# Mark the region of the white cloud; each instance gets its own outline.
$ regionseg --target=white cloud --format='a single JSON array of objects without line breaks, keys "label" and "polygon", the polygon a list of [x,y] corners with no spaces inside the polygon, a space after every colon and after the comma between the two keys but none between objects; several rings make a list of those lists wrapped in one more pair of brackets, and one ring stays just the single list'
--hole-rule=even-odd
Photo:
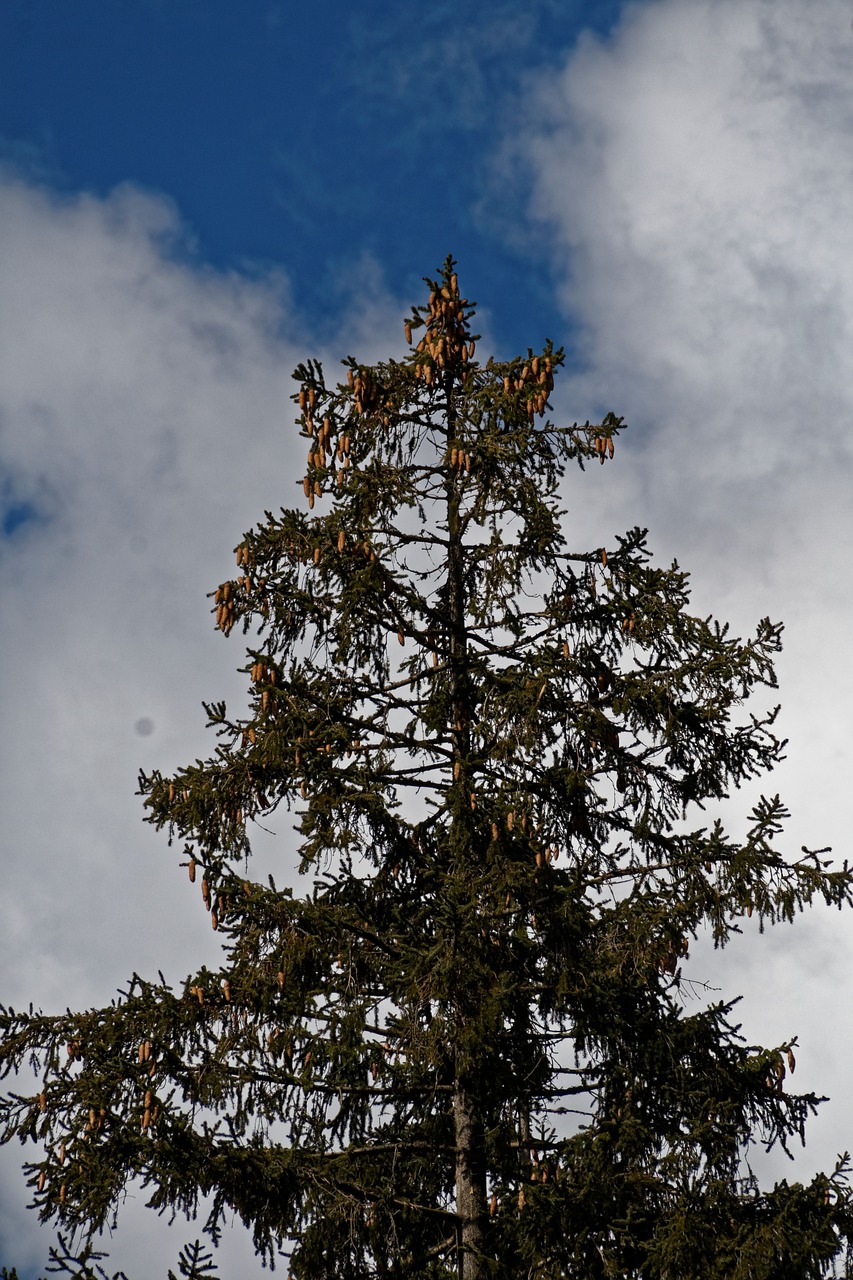
[{"label": "white cloud", "polygon": [[[140,881],[139,805],[133,797],[136,766],[182,753],[199,735],[201,695],[229,662],[210,625],[205,591],[230,572],[231,548],[262,509],[288,500],[296,443],[288,399],[293,347],[278,336],[282,299],[275,289],[198,271],[169,255],[180,229],[166,202],[125,188],[106,200],[59,201],[12,179],[1,186],[5,339],[0,359],[3,464],[13,492],[34,505],[36,519],[21,524],[1,546],[6,722],[17,727],[3,742],[3,775],[9,790],[8,869],[27,902],[27,916],[16,922],[21,949],[12,960],[12,984],[28,994],[24,940],[50,932],[49,954],[66,993],[69,976],[113,985],[79,941],[85,932],[93,949],[106,944],[85,910],[87,901],[126,947],[130,962],[154,952],[153,942],[123,928],[139,894],[150,895],[151,933],[160,932],[169,916],[160,875],[149,889]],[[33,906],[27,888],[34,876],[34,850],[48,857],[51,882]],[[134,727],[146,715],[155,732],[140,737]],[[57,906],[73,902],[73,920]]]},{"label": "white cloud", "polygon": [[547,122],[528,145],[537,176],[534,210],[553,229],[564,304],[581,317],[593,366],[590,386],[630,400],[631,416],[657,435],[656,481],[692,509],[683,479],[719,485],[800,480],[803,464],[849,467],[851,447],[845,417],[853,381],[848,362],[853,271],[848,207],[853,171],[848,142],[853,118],[853,40],[846,3],[824,5],[819,18],[799,2],[693,3],[669,0],[630,8],[612,40],[583,39],[562,75],[542,85],[531,113]]},{"label": "white cloud", "polygon": [[[242,638],[215,634],[205,593],[234,572],[232,548],[265,511],[294,503],[305,460],[290,397],[292,368],[318,347],[299,336],[284,279],[250,280],[209,270],[194,260],[176,213],[165,199],[124,186],[103,200],[84,195],[62,199],[7,172],[0,174],[0,330],[0,501],[30,516],[0,543],[0,636],[4,733],[1,750],[4,926],[0,939],[1,999],[18,1007],[30,1000],[50,1010],[107,1003],[133,970],[178,981],[203,963],[219,963],[219,945],[179,863],[180,852],[142,823],[141,800],[134,795],[139,767],[172,769],[212,750],[200,703],[203,698],[244,698]],[[329,374],[344,349],[369,360],[388,342],[388,301],[371,263],[363,262],[342,291],[341,333],[330,342]],[[52,1236],[21,1211],[20,1148],[4,1148],[0,1259],[8,1265],[44,1264]],[[165,1274],[181,1241],[162,1242],[139,1206],[131,1204],[112,1258],[133,1273]],[[287,816],[282,815],[280,849],[291,849]],[[392,329],[403,341],[397,306]]]},{"label": "white cloud", "polygon": [[[853,359],[853,232],[849,215],[853,197],[853,37],[849,4],[832,0],[819,8],[794,0],[657,0],[629,7],[608,39],[584,36],[560,72],[530,85],[524,129],[514,154],[526,156],[533,178],[532,235],[548,244],[560,298],[580,326],[581,370],[568,378],[562,401],[574,416],[613,408],[631,423],[610,480],[596,479],[577,511],[605,534],[637,523],[651,527],[650,543],[665,561],[675,555],[693,573],[699,610],[732,619],[741,632],[765,613],[787,621],[787,644],[780,666],[783,733],[790,737],[789,762],[764,789],[781,791],[793,810],[789,847],[833,843],[840,858],[851,854],[847,813],[852,756],[846,724],[853,704],[853,681],[846,655],[853,619],[847,554],[853,540]],[[728,995],[745,989],[745,1033],[770,1043],[798,1031],[804,1044],[800,1079],[835,1098],[813,1125],[806,1156],[784,1176],[804,1176],[853,1142],[853,1119],[845,1085],[853,1032],[835,1011],[850,1002],[850,920],[818,911],[793,927],[708,961]]]}]

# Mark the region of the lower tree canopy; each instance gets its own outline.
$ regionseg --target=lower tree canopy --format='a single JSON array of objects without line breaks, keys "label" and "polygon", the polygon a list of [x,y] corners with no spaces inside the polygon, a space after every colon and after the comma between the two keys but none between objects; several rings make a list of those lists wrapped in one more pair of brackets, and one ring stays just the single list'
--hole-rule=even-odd
[{"label": "lower tree canopy", "polygon": [[[473,314],[449,259],[404,323],[408,355],[369,367],[349,358],[337,383],[314,361],[296,369],[298,421],[307,451],[303,509],[270,513],[236,548],[237,574],[214,592],[217,627],[246,634],[249,713],[234,718],[221,701],[205,707],[219,742],[208,760],[139,778],[149,821],[168,832],[224,945],[220,969],[201,968],[177,988],[134,975],[110,1007],[56,1016],[0,1009],[0,1063],[5,1076],[32,1062],[41,1082],[33,1096],[9,1092],[0,1101],[3,1140],[35,1141],[39,1152],[26,1167],[38,1215],[85,1241],[75,1252],[62,1236],[53,1266],[73,1276],[106,1275],[94,1246],[134,1181],[154,1209],[195,1218],[203,1199],[206,1240],[181,1252],[180,1275],[212,1275],[222,1223],[236,1213],[268,1264],[281,1255],[297,1280],[552,1278],[795,1280],[829,1275],[845,1261],[853,1221],[845,1160],[815,1180],[763,1187],[749,1165],[750,1148],[799,1141],[819,1099],[793,1092],[794,1043],[760,1049],[742,1039],[730,999],[706,1005],[682,999],[691,946],[703,934],[724,947],[748,915],[777,925],[813,901],[850,903],[853,873],[810,851],[789,859],[779,842],[786,810],[778,796],[759,799],[743,837],[734,840],[715,813],[734,788],[771,770],[782,754],[773,709],[746,709],[753,691],[772,688],[781,628],[765,619],[747,641],[690,612],[686,573],[653,565],[641,528],[614,538],[611,547],[574,551],[561,501],[567,464],[611,466],[623,420],[554,426],[548,398],[565,353],[552,347],[505,362],[478,360]],[[280,808],[295,813],[304,892],[250,878],[252,830]]]}]

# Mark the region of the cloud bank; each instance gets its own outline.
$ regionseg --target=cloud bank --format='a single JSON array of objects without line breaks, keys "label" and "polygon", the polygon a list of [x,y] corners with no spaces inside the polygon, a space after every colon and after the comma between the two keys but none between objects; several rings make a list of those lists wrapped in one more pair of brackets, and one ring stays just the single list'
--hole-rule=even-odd
[{"label": "cloud bank", "polygon": [[[167,199],[126,186],[104,199],[59,197],[7,171],[0,174],[0,330],[0,517],[7,533],[0,543],[3,738],[2,745],[4,920],[0,951],[4,1001],[53,1009],[107,1003],[133,970],[178,981],[203,963],[218,963],[219,948],[178,864],[180,852],[145,825],[135,783],[139,767],[172,769],[212,750],[200,701],[222,697],[239,706],[244,699],[241,638],[215,634],[206,593],[234,572],[232,548],[265,511],[292,504],[301,485],[304,449],[293,421],[291,370],[316,348],[298,325],[283,277],[255,280],[211,271],[193,257],[191,240]],[[370,262],[361,262],[341,289],[345,304],[327,368],[346,350],[368,359],[388,343],[388,303]],[[0,1259],[9,1266],[44,1265],[51,1238],[23,1210],[19,1149],[4,1149],[0,1221]],[[115,1259],[132,1274],[165,1274],[181,1241],[157,1244],[148,1217],[129,1206]],[[279,825],[281,845],[291,848],[286,814]]]},{"label": "cloud bank", "polygon": [[[504,154],[526,165],[532,183],[530,243],[547,244],[562,307],[580,324],[577,362],[563,401],[575,416],[613,408],[632,425],[618,456],[620,478],[595,486],[580,513],[605,533],[637,523],[651,528],[651,546],[692,570],[698,611],[731,620],[742,634],[764,613],[787,622],[786,651],[779,664],[782,733],[790,738],[788,764],[762,788],[780,792],[792,809],[788,850],[833,844],[838,858],[851,856],[846,800],[852,761],[846,724],[853,701],[853,678],[846,656],[853,617],[847,556],[853,537],[853,363],[850,358],[853,297],[850,208],[853,201],[853,35],[849,5],[831,0],[817,11],[798,0],[658,0],[628,6],[610,38],[583,37],[559,73],[530,85],[522,129]],[[791,1179],[832,1163],[837,1150],[853,1145],[853,1114],[844,1097],[852,1034],[835,1010],[850,1001],[850,930],[847,918],[816,911],[795,926],[706,962],[727,996],[744,989],[745,1035],[773,1043],[799,1031],[804,1046],[798,1082],[835,1097],[812,1127],[809,1148],[795,1167],[780,1161],[777,1172]]]}]

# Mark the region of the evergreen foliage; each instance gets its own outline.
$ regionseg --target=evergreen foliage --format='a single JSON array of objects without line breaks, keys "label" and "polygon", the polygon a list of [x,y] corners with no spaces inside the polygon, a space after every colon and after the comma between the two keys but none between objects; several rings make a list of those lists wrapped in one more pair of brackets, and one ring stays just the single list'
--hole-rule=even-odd
[{"label": "evergreen foliage", "polygon": [[[200,1241],[196,1241],[182,1249],[179,1259],[179,1275],[186,1280],[217,1280],[215,1264],[211,1253],[202,1246]],[[167,1280],[179,1280],[170,1269]]]},{"label": "evergreen foliage", "polygon": [[[224,948],[221,969],[195,972],[179,989],[135,976],[110,1008],[55,1016],[2,1009],[0,1055],[4,1074],[32,1060],[43,1082],[37,1094],[2,1099],[3,1139],[36,1140],[44,1154],[26,1167],[40,1218],[92,1233],[109,1224],[131,1178],[143,1185],[155,1210],[193,1216],[206,1196],[206,1234],[215,1246],[227,1214],[241,1217],[267,1263],[282,1249],[297,1280],[552,1278],[807,1280],[843,1265],[853,1222],[844,1158],[829,1176],[763,1188],[749,1166],[750,1147],[799,1140],[819,1098],[790,1091],[794,1042],[763,1049],[742,1040],[729,1003],[684,1000],[690,945],[706,931],[723,947],[753,912],[767,925],[789,920],[809,902],[850,903],[853,874],[812,851],[790,860],[778,844],[786,811],[778,797],[758,801],[743,839],[732,838],[713,812],[733,788],[770,770],[782,754],[773,711],[745,711],[752,690],[772,687],[781,628],[764,619],[746,642],[690,612],[686,573],[653,565],[641,528],[589,552],[570,548],[558,496],[568,464],[610,463],[623,419],[558,427],[545,416],[562,349],[482,364],[451,259],[405,324],[409,354],[368,368],[349,358],[339,384],[312,360],[297,369],[299,423],[308,451],[304,509],[270,513],[236,548],[238,574],[215,591],[217,627],[247,633],[250,711],[234,718],[220,701],[205,708],[220,740],[213,754],[169,776],[140,776],[148,820],[175,838]],[[304,894],[248,878],[251,830],[280,807],[297,811]],[[197,1243],[180,1261],[181,1275],[208,1275],[213,1262]]]}]

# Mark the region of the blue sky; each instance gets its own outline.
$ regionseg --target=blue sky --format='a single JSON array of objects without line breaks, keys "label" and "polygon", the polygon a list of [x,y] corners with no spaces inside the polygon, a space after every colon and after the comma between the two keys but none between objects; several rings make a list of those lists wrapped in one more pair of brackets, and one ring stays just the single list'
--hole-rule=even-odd
[{"label": "blue sky", "polygon": [[491,294],[512,294],[513,306],[500,312],[499,335],[507,343],[528,344],[526,323],[565,329],[547,284],[546,259],[519,224],[529,176],[519,167],[501,166],[497,142],[514,116],[524,84],[563,58],[580,31],[606,32],[621,10],[613,0],[550,0],[390,4],[385,0],[315,5],[256,0],[238,5],[228,0],[80,0],[72,4],[33,0],[3,0],[0,48],[0,129],[6,154],[31,167],[61,189],[106,192],[128,180],[171,196],[193,235],[199,257],[217,266],[259,271],[272,264],[290,273],[296,302],[318,323],[339,294],[338,279],[362,253],[380,260],[391,289],[412,291],[422,275],[452,251],[476,286],[488,280]]},{"label": "blue sky", "polygon": [[[177,979],[220,955],[175,851],[141,822],[137,770],[169,770],[211,751],[201,699],[244,700],[240,636],[214,633],[207,593],[233,571],[232,548],[264,512],[295,501],[305,453],[293,422],[290,372],[304,357],[376,359],[403,353],[402,315],[421,298],[421,277],[454,252],[465,292],[479,301],[480,355],[508,356],[550,337],[571,351],[552,398],[556,421],[622,413],[631,425],[612,465],[566,478],[569,539],[581,551],[641,524],[662,562],[676,558],[692,573],[695,607],[749,631],[761,615],[785,620],[787,643],[779,668],[788,762],[763,788],[791,806],[787,850],[829,845],[848,859],[853,674],[845,658],[853,625],[849,562],[853,533],[853,14],[848,0],[645,0],[632,4],[562,0],[327,5],[176,0],[0,0],[0,660],[3,929],[0,933],[0,1001],[57,1009],[106,1004],[132,971]],[[688,976],[737,994],[748,1040],[772,1045],[799,1034],[797,1082],[829,1097],[795,1166],[770,1161],[771,1176],[807,1177],[853,1143],[849,1080],[853,954],[849,919],[815,910],[789,928],[749,936],[722,954],[697,946]],[[28,1211],[19,1148],[0,1148],[0,1261],[28,1280],[42,1274],[52,1236]],[[192,1229],[169,1230],[131,1197],[106,1248],[132,1279],[165,1275]],[[286,817],[255,845],[256,873],[284,880],[293,845]],[[253,1275],[251,1253],[237,1230],[223,1241],[223,1275]],[[742,797],[723,816],[737,832],[753,797]]]}]

